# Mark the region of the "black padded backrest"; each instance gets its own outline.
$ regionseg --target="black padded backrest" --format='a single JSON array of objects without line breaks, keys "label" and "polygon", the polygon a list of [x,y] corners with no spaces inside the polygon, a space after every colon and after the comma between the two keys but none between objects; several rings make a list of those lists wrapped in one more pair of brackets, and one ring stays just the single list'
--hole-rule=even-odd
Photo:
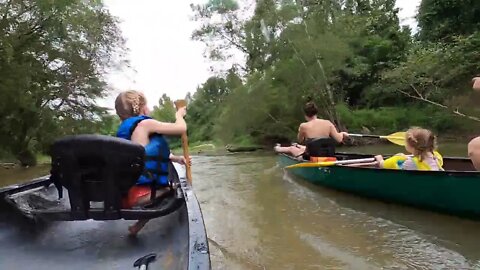
[{"label": "black padded backrest", "polygon": [[88,218],[87,213],[90,207],[90,202],[104,202],[104,208],[109,211],[113,211],[121,209],[122,198],[136,182],[143,170],[145,154],[144,147],[140,145],[124,139],[109,136],[97,135],[77,135],[66,137],[56,141],[51,148],[52,164],[52,175],[55,180],[68,190],[72,213],[79,218]]},{"label": "black padded backrest", "polygon": [[335,155],[335,150],[336,142],[331,138],[320,138],[316,139],[312,139],[306,142],[306,151],[310,157],[334,157]]}]

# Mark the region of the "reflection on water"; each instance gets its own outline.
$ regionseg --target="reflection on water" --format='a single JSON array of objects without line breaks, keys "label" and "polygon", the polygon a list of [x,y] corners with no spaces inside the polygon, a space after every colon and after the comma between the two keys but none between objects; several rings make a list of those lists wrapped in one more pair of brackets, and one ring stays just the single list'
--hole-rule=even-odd
[{"label": "reflection on water", "polygon": [[[285,174],[272,155],[239,155],[193,157],[194,188],[201,205],[209,239],[213,269],[472,269],[480,267],[480,250],[478,244],[480,223],[402,206],[362,198],[313,185]],[[47,173],[48,167],[34,169],[0,172],[0,184],[12,183],[19,179],[24,180]],[[448,150],[445,155],[461,155]],[[392,153],[399,152],[401,148],[392,148]],[[389,153],[384,147],[379,153]]]}]

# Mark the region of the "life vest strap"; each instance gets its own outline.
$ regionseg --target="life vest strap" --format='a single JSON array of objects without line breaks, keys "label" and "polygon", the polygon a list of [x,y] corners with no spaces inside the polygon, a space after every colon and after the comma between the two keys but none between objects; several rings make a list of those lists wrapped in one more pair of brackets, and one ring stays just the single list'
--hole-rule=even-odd
[{"label": "life vest strap", "polygon": [[129,130],[130,138],[131,140],[131,135],[132,137],[134,131],[138,125],[141,121],[146,120],[146,118],[142,119],[139,119],[133,123]]},{"label": "life vest strap", "polygon": [[153,174],[160,176],[167,176],[169,175],[168,171],[165,171],[157,169],[145,169],[143,174],[148,177],[153,177]]}]

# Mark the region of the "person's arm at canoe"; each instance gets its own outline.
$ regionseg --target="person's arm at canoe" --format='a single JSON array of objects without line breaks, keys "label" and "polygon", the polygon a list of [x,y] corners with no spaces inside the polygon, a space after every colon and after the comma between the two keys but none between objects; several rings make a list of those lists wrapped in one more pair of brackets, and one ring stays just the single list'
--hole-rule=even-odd
[{"label": "person's arm at canoe", "polygon": [[382,155],[378,155],[374,157],[376,161],[378,167],[380,168],[384,168],[384,159]]},{"label": "person's arm at canoe", "polygon": [[162,122],[152,119],[148,119],[143,121],[138,124],[138,128],[139,127],[147,131],[149,134],[156,133],[164,135],[180,135],[187,131],[187,126],[184,117],[186,114],[186,108],[180,108],[175,115],[176,119],[175,123],[170,123]]},{"label": "person's arm at canoe", "polygon": [[339,143],[343,142],[344,138],[347,137],[348,137],[348,133],[344,132],[338,132],[335,126],[329,120],[330,130],[330,137],[332,138]]},{"label": "person's arm at canoe", "polygon": [[304,123],[300,124],[298,131],[297,140],[297,141],[302,144],[304,141],[305,140]]},{"label": "person's arm at canoe", "polygon": [[[187,159],[183,156],[177,156],[171,153],[170,154],[169,159],[173,162],[178,163],[182,165],[186,165],[187,161]],[[191,160],[190,158],[188,159],[189,165],[191,165]]]}]

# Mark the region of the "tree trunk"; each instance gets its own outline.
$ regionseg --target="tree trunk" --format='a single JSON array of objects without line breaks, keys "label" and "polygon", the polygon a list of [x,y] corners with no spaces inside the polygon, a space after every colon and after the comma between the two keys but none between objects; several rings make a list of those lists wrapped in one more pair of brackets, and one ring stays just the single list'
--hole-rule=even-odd
[{"label": "tree trunk", "polygon": [[24,149],[17,154],[16,157],[20,163],[22,167],[28,167],[37,165],[37,160],[35,155],[31,150],[25,149]]}]

